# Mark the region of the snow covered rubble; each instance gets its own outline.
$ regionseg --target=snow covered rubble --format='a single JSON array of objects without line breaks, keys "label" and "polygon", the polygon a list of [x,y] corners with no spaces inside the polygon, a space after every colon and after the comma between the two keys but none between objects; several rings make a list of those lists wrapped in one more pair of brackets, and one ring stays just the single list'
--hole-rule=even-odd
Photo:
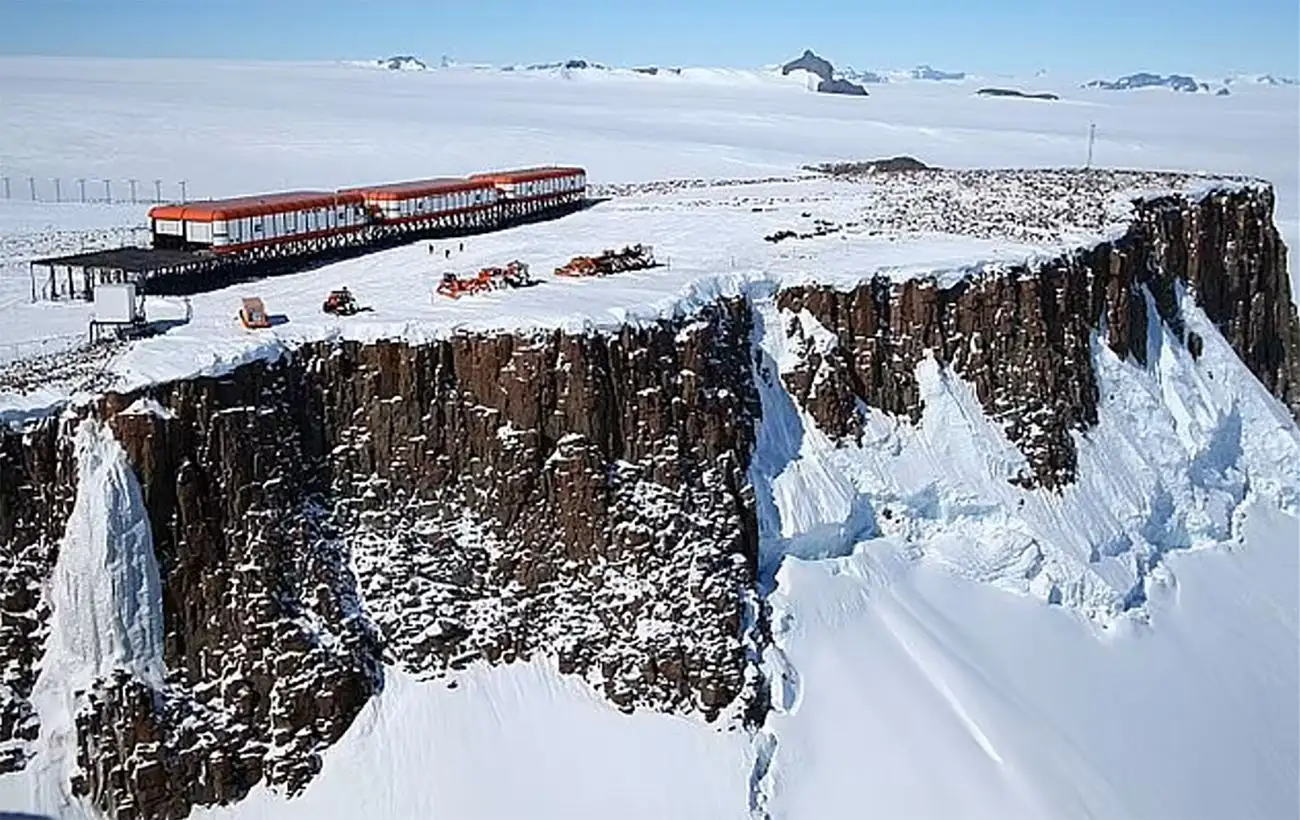
[{"label": "snow covered rubble", "polygon": [[[882,274],[895,280],[931,276],[944,285],[965,277],[1047,259],[1121,234],[1131,222],[1135,197],[1173,195],[1196,199],[1211,192],[1266,185],[1259,181],[1165,173],[1063,170],[936,170],[835,179],[677,181],[627,185],[616,198],[561,220],[467,239],[464,253],[454,241],[450,260],[427,252],[424,242],[291,275],[228,287],[192,298],[194,321],[154,338],[135,342],[87,377],[84,362],[98,363],[102,355],[71,356],[68,379],[42,365],[37,380],[23,363],[0,367],[0,417],[16,418],[72,397],[89,386],[129,391],[148,383],[221,373],[248,361],[277,358],[302,343],[327,338],[429,340],[460,331],[610,330],[628,324],[687,314],[715,298],[814,281],[849,288]],[[550,271],[573,256],[636,241],[651,244],[669,267],[595,280],[575,281],[543,276],[543,287],[452,301],[434,297],[434,289],[444,270],[469,271],[507,259],[524,259],[537,271]],[[83,331],[92,309],[83,304],[29,304],[15,298],[0,306],[0,343]],[[289,324],[250,334],[231,319],[241,296],[254,292]],[[346,285],[375,311],[342,320],[321,314],[318,303],[330,288]],[[150,299],[151,315],[163,319],[185,314],[177,299]],[[780,242],[762,241],[786,233],[797,238]]]}]

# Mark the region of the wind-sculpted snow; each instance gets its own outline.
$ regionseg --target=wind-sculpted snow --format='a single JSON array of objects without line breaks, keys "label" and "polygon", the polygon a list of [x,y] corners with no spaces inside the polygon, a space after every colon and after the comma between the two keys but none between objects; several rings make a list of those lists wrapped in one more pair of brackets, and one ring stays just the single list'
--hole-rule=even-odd
[{"label": "wind-sculpted snow", "polygon": [[[758,374],[764,413],[752,473],[759,502],[762,555],[771,578],[773,644],[766,656],[774,710],[758,746],[770,753],[757,794],[768,818],[854,817],[867,806],[888,816],[1287,816],[1300,805],[1294,773],[1300,760],[1293,690],[1297,655],[1296,601],[1293,580],[1300,481],[1300,435],[1290,414],[1249,375],[1232,349],[1185,292],[1178,301],[1179,318],[1206,343],[1197,358],[1151,307],[1147,364],[1122,359],[1095,337],[1092,358],[1102,396],[1096,426],[1080,435],[1078,479],[1059,495],[1012,484],[1024,459],[983,412],[969,384],[929,359],[916,368],[924,411],[916,424],[872,410],[858,441],[837,444],[785,395],[773,370],[794,365],[780,310],[767,309],[758,340],[768,367]],[[1185,771],[1212,759],[1215,774],[1189,782]]]}]

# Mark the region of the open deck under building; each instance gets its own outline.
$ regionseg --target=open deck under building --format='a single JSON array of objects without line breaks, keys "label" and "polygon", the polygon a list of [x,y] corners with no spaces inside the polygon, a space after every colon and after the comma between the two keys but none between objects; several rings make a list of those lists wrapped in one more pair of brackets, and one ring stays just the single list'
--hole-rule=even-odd
[{"label": "open deck under building", "polygon": [[95,286],[102,284],[135,283],[142,293],[149,291],[149,283],[162,278],[209,272],[231,266],[231,260],[200,252],[134,247],[126,247],[32,260],[29,264],[32,300],[45,299],[92,299]]}]

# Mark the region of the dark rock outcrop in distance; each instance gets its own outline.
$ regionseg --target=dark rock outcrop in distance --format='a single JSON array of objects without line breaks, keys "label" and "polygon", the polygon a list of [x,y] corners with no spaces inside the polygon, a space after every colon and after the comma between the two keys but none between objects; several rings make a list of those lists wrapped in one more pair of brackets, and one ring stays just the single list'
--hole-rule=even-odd
[{"label": "dark rock outcrop in distance", "polygon": [[845,78],[866,84],[886,84],[890,81],[887,76],[870,71],[857,71],[850,67],[845,67],[841,73]]},{"label": "dark rock outcrop in distance", "polygon": [[[825,287],[792,288],[778,294],[778,305],[793,317],[804,311],[836,336],[837,347],[826,355],[807,345],[806,367],[784,375],[787,388],[829,434],[842,439],[854,438],[863,430],[857,402],[916,420],[922,410],[913,368],[929,354],[971,382],[989,418],[1006,425],[1007,435],[1025,454],[1033,471],[1020,479],[1026,485],[1060,488],[1074,480],[1077,456],[1071,434],[1095,426],[1098,397],[1089,344],[1094,329],[1105,327],[1107,344],[1118,354],[1146,363],[1148,293],[1159,315],[1197,354],[1201,340],[1188,337],[1177,318],[1176,287],[1185,285],[1253,373],[1300,419],[1300,327],[1291,298],[1284,245],[1273,223],[1272,192],[1251,190],[1210,196],[1196,204],[1174,197],[1140,204],[1138,220],[1124,237],[1062,258],[1034,270],[1014,269],[995,277],[968,279],[946,288],[923,278],[895,284],[881,277],[848,292]],[[796,336],[810,333],[797,318],[791,328]]]},{"label": "dark rock outcrop in distance", "polygon": [[540,70],[583,70],[587,69],[606,70],[607,66],[582,59],[571,59],[561,62],[537,64],[532,64],[525,67],[525,70],[535,71]]},{"label": "dark rock outcrop in distance", "polygon": [[824,80],[818,83],[817,91],[821,93],[857,96],[868,96],[868,92],[863,86],[842,78],[834,78],[830,80]]},{"label": "dark rock outcrop in distance", "polygon": [[911,71],[911,77],[915,80],[938,81],[957,81],[964,80],[967,76],[965,72],[954,72],[939,70],[927,65],[922,65]]},{"label": "dark rock outcrop in distance", "polygon": [[397,55],[377,61],[380,66],[391,70],[398,71],[402,70],[409,71],[422,71],[427,70],[427,66],[424,62],[413,56],[409,55]]},{"label": "dark rock outcrop in distance", "polygon": [[1105,90],[1129,90],[1154,87],[1162,87],[1177,91],[1192,93],[1209,90],[1209,86],[1203,83],[1198,83],[1193,77],[1174,74],[1166,76],[1145,72],[1140,72],[1122,77],[1114,81],[1096,80],[1085,83],[1082,87]]},{"label": "dark rock outcrop in distance", "polygon": [[782,66],[782,74],[786,75],[798,70],[807,71],[820,78],[815,91],[822,93],[858,96],[869,96],[867,90],[862,86],[842,77],[837,76],[833,66],[830,62],[818,56],[810,50],[806,50],[802,56]]},{"label": "dark rock outcrop in distance", "polygon": [[817,76],[824,81],[832,79],[834,75],[834,67],[830,62],[820,57],[810,50],[806,50],[801,56],[787,63],[782,66],[782,74],[787,75],[797,70],[807,71]]},{"label": "dark rock outcrop in distance", "polygon": [[900,156],[890,158],[866,161],[827,163],[811,166],[804,166],[804,170],[835,176],[854,176],[878,173],[902,173],[916,171],[932,170],[932,167],[910,156]]},{"label": "dark rock outcrop in distance", "polygon": [[1229,78],[1224,80],[1225,86],[1239,82],[1243,83],[1250,82],[1261,85],[1273,87],[1282,86],[1296,86],[1298,83],[1297,79],[1289,77],[1268,74],[1264,74],[1251,78]]},{"label": "dark rock outcrop in distance", "polygon": [[678,75],[682,74],[682,69],[678,67],[662,68],[655,66],[641,67],[631,69],[636,73],[652,76],[657,76],[661,71],[667,73]]},{"label": "dark rock outcrop in distance", "polygon": [[1046,92],[1025,92],[1020,90],[992,87],[979,89],[975,92],[977,95],[993,97],[1007,97],[1054,101],[1061,99],[1058,95]]}]

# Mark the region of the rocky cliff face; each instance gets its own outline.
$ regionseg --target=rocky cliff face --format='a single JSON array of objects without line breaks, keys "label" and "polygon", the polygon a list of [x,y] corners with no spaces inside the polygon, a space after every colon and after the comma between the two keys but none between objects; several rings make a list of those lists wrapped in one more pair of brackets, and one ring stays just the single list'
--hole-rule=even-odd
[{"label": "rocky cliff face", "polygon": [[[457,335],[434,344],[312,344],[282,362],[249,364],[224,377],[162,385],[0,432],[0,774],[28,764],[43,726],[31,698],[51,622],[45,590],[79,486],[72,437],[83,416],[105,419],[127,453],[147,508],[163,589],[165,685],[159,690],[125,674],[100,679],[77,699],[75,791],[117,818],[180,818],[194,805],[235,801],[259,781],[300,789],[370,697],[382,689],[385,664],[454,684],[458,669],[473,661],[504,663],[541,654],[590,682],[621,709],[647,708],[752,724],[764,719],[763,685],[755,666],[757,529],[748,472],[760,411],[754,383],[750,303],[723,300],[690,317],[612,334]],[[1144,362],[1149,321],[1160,316],[1196,351],[1200,341],[1177,325],[1176,290],[1186,286],[1262,382],[1300,413],[1300,335],[1268,192],[1246,190],[1191,203],[1174,199],[1146,202],[1126,236],[1046,265],[941,287],[933,281],[869,282],[849,292],[802,286],[775,295],[787,332],[802,348],[801,365],[781,374],[788,391],[827,432],[844,439],[859,434],[863,405],[915,419],[921,410],[914,365],[930,354],[973,383],[981,403],[1029,457],[1024,483],[1060,488],[1075,474],[1072,433],[1096,422],[1097,386],[1090,364],[1093,338]]]},{"label": "rocky cliff face", "polygon": [[[136,470],[148,512],[164,590],[166,687],[159,692],[126,675],[100,680],[79,700],[77,792],[116,817],[184,817],[192,805],[234,801],[261,779],[293,791],[316,773],[319,750],[335,741],[382,683],[383,661],[425,676],[448,676],[473,659],[502,663],[546,652],[567,672],[585,676],[616,705],[739,719],[755,699],[742,639],[756,559],[756,529],[746,474],[758,404],[749,371],[748,306],[737,300],[683,321],[608,335],[461,336],[433,345],[309,345],[288,361],[244,367],[228,376],[159,386],[146,395],[108,396],[86,412],[107,419]],[[0,519],[5,555],[14,559],[4,578],[5,762],[8,771],[24,765],[40,727],[29,697],[49,616],[38,600],[78,485],[65,443],[79,420],[70,417],[2,438],[6,463]]]},{"label": "rocky cliff face", "polygon": [[863,405],[918,420],[922,409],[913,371],[923,356],[931,355],[970,381],[989,417],[1005,424],[1008,436],[1026,455],[1032,471],[1020,478],[1028,486],[1062,487],[1073,479],[1077,460],[1072,434],[1096,423],[1098,394],[1089,352],[1094,332],[1117,353],[1145,364],[1149,320],[1168,322],[1196,355],[1201,341],[1185,332],[1178,317],[1176,291],[1186,287],[1260,381],[1300,418],[1300,328],[1290,294],[1285,248],[1272,222],[1272,194],[1249,188],[1240,192],[1215,194],[1193,204],[1176,197],[1142,203],[1135,223],[1124,236],[1032,269],[1020,268],[942,288],[932,279],[915,279],[896,285],[880,277],[848,292],[825,287],[790,288],[777,296],[789,333],[800,342],[805,364],[782,375],[788,389],[827,433],[843,440],[861,433]]}]

